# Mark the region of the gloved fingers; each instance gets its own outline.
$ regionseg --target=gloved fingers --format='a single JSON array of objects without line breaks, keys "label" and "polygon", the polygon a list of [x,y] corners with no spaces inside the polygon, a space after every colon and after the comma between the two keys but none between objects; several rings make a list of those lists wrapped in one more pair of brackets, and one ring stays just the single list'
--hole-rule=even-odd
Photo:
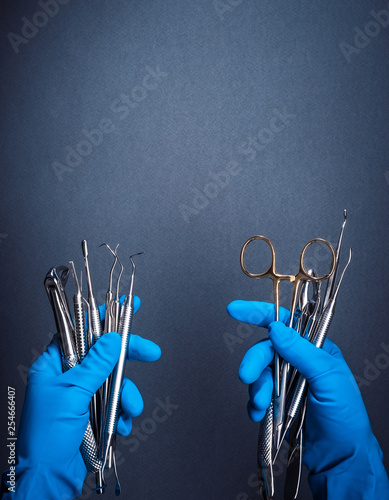
[{"label": "gloved fingers", "polygon": [[[267,328],[271,322],[275,321],[275,304],[270,303],[254,301],[236,300],[230,303],[227,307],[227,311],[230,316],[239,321],[258,326]],[[289,320],[290,314],[288,310],[282,307],[279,310],[280,321],[286,324]]]},{"label": "gloved fingers", "polygon": [[257,380],[249,386],[249,395],[251,404],[254,409],[262,411],[267,409],[270,405],[272,397],[273,389],[273,380],[272,371],[271,367],[267,367],[262,373],[258,380]]},{"label": "gloved fingers", "polygon": [[[335,364],[335,359],[327,352],[317,347],[302,337],[294,330],[286,326],[280,322],[274,322],[269,325],[269,336],[274,348],[280,355],[300,372],[308,381],[315,377],[331,370]],[[326,345],[331,348],[330,344]]]},{"label": "gloved fingers", "polygon": [[[134,295],[134,314],[137,312],[140,307],[141,303],[141,302],[138,296]],[[104,304],[99,306],[99,311],[101,320],[102,322],[105,318],[106,309],[106,305]],[[119,297],[120,303],[122,306],[125,299],[125,295],[123,295]]]},{"label": "gloved fingers", "polygon": [[243,383],[250,384],[258,380],[261,374],[272,361],[274,356],[274,349],[268,338],[259,342],[249,349],[244,356],[239,369],[239,378]]},{"label": "gloved fingers", "polygon": [[161,350],[159,346],[153,342],[149,340],[135,334],[131,334],[128,347],[127,358],[128,361],[135,360],[149,362],[155,361],[159,359],[161,355]]},{"label": "gloved fingers", "polygon": [[261,421],[264,417],[266,413],[266,410],[258,410],[255,408],[253,406],[251,402],[252,401],[248,401],[247,407],[247,411],[250,419],[255,422],[257,422]]},{"label": "gloved fingers", "polygon": [[74,367],[62,375],[62,382],[71,384],[84,389],[92,394],[96,392],[113,370],[119,358],[121,345],[121,339],[118,333],[111,332],[104,335],[92,346],[87,355],[80,365]]},{"label": "gloved fingers", "polygon": [[142,412],[144,406],[143,399],[136,385],[132,381],[127,378],[124,378],[122,386],[121,397],[121,405],[122,409],[125,414],[130,416],[135,417],[139,416]]},{"label": "gloved fingers", "polygon": [[46,349],[31,366],[29,370],[29,376],[33,374],[42,373],[49,376],[62,374],[61,350],[60,350],[58,334],[55,334]]},{"label": "gloved fingers", "polygon": [[140,415],[143,410],[144,405],[143,403],[143,399],[138,389],[134,383],[127,378],[123,380],[121,395],[121,410],[118,422],[117,431],[119,434],[127,436],[130,433],[132,425],[132,417],[136,417]]},{"label": "gloved fingers", "polygon": [[132,427],[132,417],[123,413],[124,412],[120,412],[119,415],[116,432],[120,435],[123,436],[127,436],[131,433]]},{"label": "gloved fingers", "polygon": [[327,337],[324,342],[322,349],[333,357],[339,359],[344,359],[344,358],[338,346],[333,342],[329,339]]}]

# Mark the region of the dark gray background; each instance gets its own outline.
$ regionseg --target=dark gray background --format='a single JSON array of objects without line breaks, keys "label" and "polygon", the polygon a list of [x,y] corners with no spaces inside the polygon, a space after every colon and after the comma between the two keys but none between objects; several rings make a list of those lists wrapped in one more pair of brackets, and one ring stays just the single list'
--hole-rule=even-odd
[{"label": "dark gray background", "polygon": [[[237,298],[271,300],[271,283],[247,279],[239,267],[239,251],[246,238],[259,233],[270,237],[276,248],[280,272],[295,272],[300,251],[309,239],[319,236],[336,243],[344,207],[350,215],[344,244],[356,252],[344,283],[330,336],[341,348],[354,374],[358,376],[372,425],[385,454],[389,452],[386,391],[389,378],[382,342],[387,342],[389,165],[387,161],[388,27],[364,39],[365,46],[344,57],[340,43],[354,44],[355,28],[373,30],[371,11],[389,7],[386,1],[352,2],[224,0],[107,1],[67,2],[16,54],[6,34],[21,34],[23,15],[30,21],[41,8],[36,1],[2,2],[1,108],[3,112],[0,246],[2,286],[2,399],[5,403],[8,384],[16,387],[19,416],[22,408],[25,371],[54,332],[53,317],[41,282],[50,266],[74,261],[82,269],[81,239],[88,239],[95,290],[102,303],[111,258],[99,243],[120,244],[122,258],[141,249],[148,253],[139,260],[136,290],[143,303],[134,320],[134,331],[159,343],[164,354],[156,365],[131,364],[127,371],[144,395],[145,408],[135,425],[152,416],[156,398],[169,399],[179,407],[132,453],[128,442],[118,444],[125,461],[119,468],[126,499],[257,499],[255,480],[257,425],[249,421],[245,410],[247,391],[237,378],[238,365],[246,349],[266,334],[265,330],[242,328],[226,314],[226,304]],[[52,168],[55,161],[64,163],[67,151],[84,139],[82,129],[95,129],[103,119],[111,120],[112,131],[60,181]],[[276,110],[293,116],[252,159],[241,152],[250,138],[268,128]],[[238,171],[218,193],[210,185],[211,175],[225,170],[231,161]],[[167,73],[146,96],[140,88],[149,67]],[[1,405],[1,467],[6,468],[6,406]],[[113,111],[113,103],[132,92],[139,101],[137,107]],[[215,197],[199,200],[195,214],[194,198],[199,189]],[[318,252],[311,258],[322,265],[329,261]],[[311,498],[305,480],[300,498]],[[283,305],[288,305],[290,289],[282,291]],[[193,208],[185,221],[182,205]],[[113,487],[104,498],[114,498]],[[87,491],[81,498],[93,498]]]}]

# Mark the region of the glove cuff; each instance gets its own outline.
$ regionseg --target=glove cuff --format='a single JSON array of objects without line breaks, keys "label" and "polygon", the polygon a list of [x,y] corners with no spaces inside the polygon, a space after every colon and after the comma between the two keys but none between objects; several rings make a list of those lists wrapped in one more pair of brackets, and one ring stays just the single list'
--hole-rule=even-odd
[{"label": "glove cuff", "polygon": [[366,445],[358,447],[353,455],[329,469],[318,473],[310,473],[308,479],[314,500],[324,500],[336,498],[338,500],[366,500],[384,498],[389,498],[389,480],[383,464],[383,455],[376,438],[372,434],[372,439]]}]

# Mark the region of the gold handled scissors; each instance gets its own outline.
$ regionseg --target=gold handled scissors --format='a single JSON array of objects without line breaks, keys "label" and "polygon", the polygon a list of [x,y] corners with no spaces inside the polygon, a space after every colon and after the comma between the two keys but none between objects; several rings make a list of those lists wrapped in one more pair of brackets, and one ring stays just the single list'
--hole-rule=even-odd
[{"label": "gold handled scissors", "polygon": [[[267,277],[272,279],[273,283],[275,307],[275,320],[279,321],[279,286],[281,281],[288,281],[293,283],[292,299],[291,302],[289,327],[293,327],[293,321],[294,313],[297,303],[300,285],[302,282],[311,281],[317,282],[327,279],[333,274],[336,263],[336,259],[335,252],[331,244],[327,240],[319,238],[314,238],[306,244],[301,253],[298,272],[294,275],[288,275],[278,274],[276,270],[276,256],[274,246],[268,238],[259,235],[255,235],[248,239],[244,244],[241,250],[240,257],[240,264],[243,271],[247,276],[257,279]],[[275,352],[274,365],[274,422],[275,444],[277,449],[281,438],[285,402],[286,380],[290,366],[284,362],[281,370],[279,354]],[[331,252],[332,260],[330,271],[322,276],[313,276],[309,274],[304,262],[305,256],[308,248],[315,243],[321,243],[327,246]],[[270,248],[271,252],[271,262],[269,267],[265,272],[259,273],[252,273],[246,268],[245,261],[245,255],[247,246],[255,240],[264,240]]]}]

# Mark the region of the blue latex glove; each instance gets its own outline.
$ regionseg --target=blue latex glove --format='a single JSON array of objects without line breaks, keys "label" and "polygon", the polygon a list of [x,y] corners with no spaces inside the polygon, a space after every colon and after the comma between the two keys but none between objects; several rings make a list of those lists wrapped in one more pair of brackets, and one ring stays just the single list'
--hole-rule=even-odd
[{"label": "blue latex glove", "polygon": [[270,366],[274,356],[274,349],[306,378],[309,384],[303,454],[303,462],[310,471],[309,482],[315,500],[332,499],[340,500],[379,499],[389,499],[389,481],[382,462],[382,452],[370,426],[369,419],[357,384],[338,347],[327,338],[322,349],[316,347],[303,338],[294,330],[284,325],[289,319],[289,311],[281,308],[279,322],[274,322],[274,304],[238,300],[230,303],[227,308],[229,315],[240,321],[268,328],[269,338],[254,345],[246,352],[239,369],[239,376],[242,382],[249,384],[249,395],[248,412],[251,419],[257,421],[262,419],[271,400],[273,387],[272,372]]},{"label": "blue latex glove", "polygon": [[[120,334],[113,332],[104,335],[95,343],[81,364],[62,374],[61,354],[56,334],[47,349],[30,368],[26,393],[17,439],[16,493],[7,492],[2,496],[3,500],[55,500],[80,496],[87,471],[79,450],[89,417],[88,406],[92,397],[112,371],[119,358],[121,343]],[[125,378],[122,386],[120,415],[117,428],[118,434],[127,435],[131,432],[132,418],[137,416],[143,411],[143,402],[141,394],[133,382]],[[127,360],[154,361],[160,357],[161,350],[155,343],[133,334],[130,338]],[[139,310],[140,302],[138,297],[134,297],[134,311]],[[105,307],[100,307],[101,317],[105,318]]]}]

